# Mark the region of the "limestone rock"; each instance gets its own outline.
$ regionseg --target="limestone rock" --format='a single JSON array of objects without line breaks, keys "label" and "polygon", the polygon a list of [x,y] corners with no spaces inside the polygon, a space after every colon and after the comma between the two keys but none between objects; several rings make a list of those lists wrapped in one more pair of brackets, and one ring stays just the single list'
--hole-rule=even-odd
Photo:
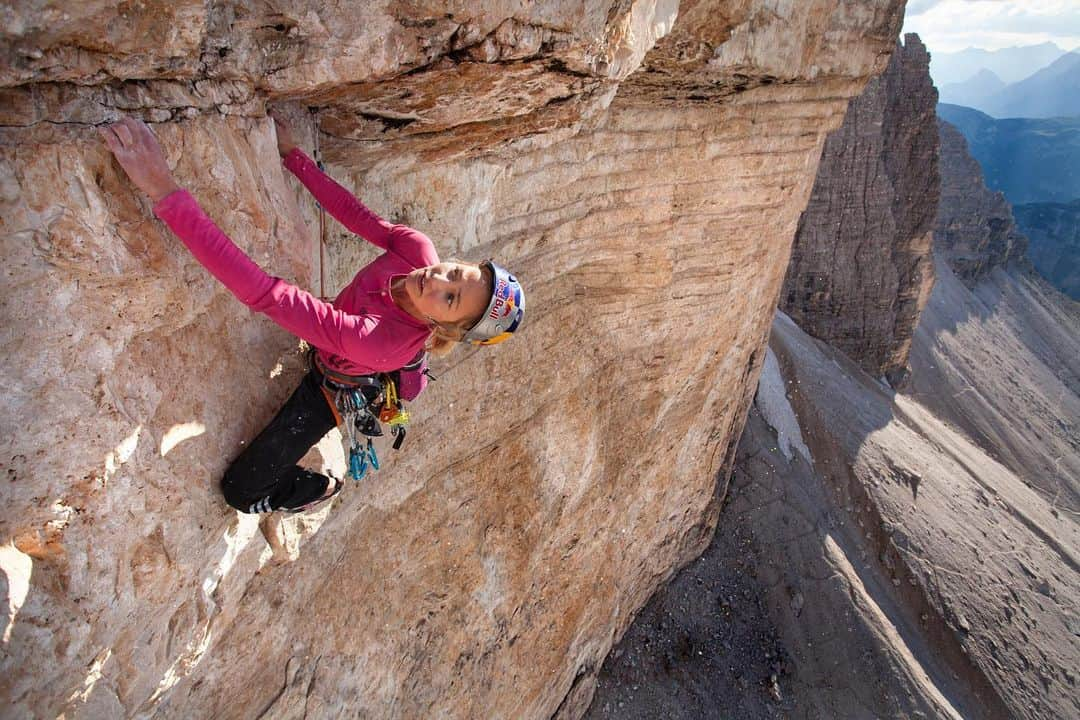
[{"label": "limestone rock", "polygon": [[935,229],[935,247],[957,275],[971,286],[995,268],[1024,260],[1027,241],[1016,227],[1010,206],[1002,193],[988,190],[979,163],[970,155],[966,141],[961,133],[949,123],[939,120],[941,147],[940,171],[941,175],[941,197]]},{"label": "limestone rock", "polygon": [[[883,71],[889,57],[879,49],[894,44],[904,7],[894,3],[862,3],[845,0],[834,4],[829,14],[823,13],[824,7],[806,3],[690,0],[679,3],[679,21],[645,59],[642,70],[631,79],[632,88],[623,95],[640,97],[644,102],[685,101],[691,103],[709,103],[748,88],[765,85],[827,81],[863,75],[869,67],[871,77]],[[852,32],[867,42],[849,42]]]},{"label": "limestone rock", "polygon": [[[966,288],[943,258],[935,258],[937,280],[915,328],[907,326],[912,374],[903,394],[884,386],[859,341],[880,338],[859,300],[802,316],[799,323],[817,330],[827,309],[835,312],[822,340],[809,337],[784,314],[778,314],[717,534],[706,551],[653,596],[602,667],[588,720],[686,719],[717,715],[717,697],[739,717],[936,717],[1041,718],[1073,715],[1077,641],[1070,629],[1077,611],[1080,486],[1080,309],[1002,251],[983,241],[1003,215],[979,177],[961,175],[950,192],[972,196],[963,217],[981,273]],[[826,145],[809,208],[802,219],[787,283],[821,253],[817,282],[832,289],[852,280],[850,268],[829,262],[844,247],[824,238],[806,248],[808,217],[827,230],[855,206],[860,214],[884,204],[866,188],[895,181],[883,199],[910,197],[910,187],[929,185],[916,143],[885,143],[900,108],[888,107],[868,117],[867,104],[882,89],[873,80]],[[896,234],[881,232],[881,223],[851,233],[868,265],[855,265],[863,280],[894,271],[887,252]],[[907,130],[932,142],[936,134],[932,96]],[[928,188],[929,202],[897,215],[929,224],[937,188]],[[895,82],[899,51],[879,84]],[[923,53],[920,86],[930,88]],[[879,304],[889,307],[890,297],[877,287]],[[921,97],[910,87],[895,98]],[[866,160],[867,146],[881,152]]]},{"label": "limestone rock", "polygon": [[847,354],[872,376],[898,379],[904,371],[914,329],[933,283],[930,247],[939,191],[937,164],[938,142],[935,118],[936,92],[929,74],[929,55],[917,36],[908,34],[905,45],[898,46],[885,73],[871,81],[860,96],[851,101],[843,126],[827,139],[810,203],[802,215],[782,293],[780,306],[802,329]]},{"label": "limestone rock", "polygon": [[[294,100],[326,111],[329,134],[387,141],[408,125],[410,133],[433,133],[455,126],[546,112],[545,108],[585,95],[605,105],[618,82],[635,69],[655,40],[669,30],[679,9],[676,0],[656,0],[535,3],[518,0],[480,3],[364,2],[325,3],[320,0],[303,0],[278,11],[258,2],[149,2],[139,4],[28,2],[6,7],[0,52],[5,59],[0,82],[8,124],[101,123],[131,111],[157,123],[202,113],[262,115],[265,100]],[[581,114],[552,107],[552,116],[565,123]]]},{"label": "limestone rock", "polygon": [[[778,355],[792,402],[816,464],[806,478],[806,464],[790,473],[776,452],[763,463],[752,460],[752,447],[746,448],[746,481],[760,484],[755,497],[794,498],[755,516],[782,545],[764,549],[766,557],[781,557],[798,530],[782,523],[784,515],[820,519],[792,551],[814,556],[777,571],[795,574],[823,563],[844,578],[808,595],[811,617],[804,630],[785,612],[778,618],[792,644],[797,666],[793,684],[816,683],[816,667],[839,660],[815,702],[851,702],[840,678],[865,673],[865,666],[903,664],[910,672],[882,672],[874,701],[896,706],[879,713],[886,716],[916,716],[902,706],[913,702],[938,707],[933,716],[1032,718],[1069,716],[1075,703],[1071,677],[1078,647],[1068,628],[1077,612],[1080,578],[1075,561],[1080,535],[1072,515],[1077,509],[1076,467],[1080,457],[1076,447],[1044,445],[1044,451],[1059,450],[1064,472],[1055,491],[1035,486],[996,458],[1005,449],[1027,442],[1025,424],[1066,425],[1060,436],[1075,435],[1080,395],[1061,386],[1076,379],[1077,315],[1060,323],[1055,332],[1064,347],[1051,349],[1020,320],[1054,311],[1062,300],[1030,293],[1030,278],[997,272],[987,281],[1003,289],[994,322],[998,333],[966,332],[947,348],[953,357],[994,351],[988,339],[1016,354],[1015,363],[982,362],[976,394],[1007,396],[1017,366],[1036,372],[1028,408],[997,424],[997,435],[987,443],[924,405],[926,397],[949,397],[968,388],[968,379],[950,372],[926,376],[915,359],[959,329],[939,326],[915,336],[912,379],[925,382],[918,393],[894,395],[781,317],[776,323],[770,346]],[[970,293],[944,264],[924,319],[959,299],[961,307],[976,306],[983,289]],[[824,646],[831,628],[812,620],[814,612],[844,619],[845,636],[856,638],[851,649]],[[851,651],[866,644],[874,648],[860,658]],[[808,583],[829,575],[811,570]],[[1036,384],[1049,378],[1054,381],[1041,390]]]},{"label": "limestone rock", "polygon": [[[797,220],[808,198],[824,136],[841,122],[846,103],[883,64],[900,24],[902,1],[688,3],[678,46],[709,46],[710,62],[686,70],[707,100],[655,98],[652,72],[680,57],[666,46],[647,56],[656,39],[679,28],[674,2],[298,3],[271,13],[263,3],[19,4],[4,9],[5,109],[0,130],[0,229],[6,262],[0,329],[3,351],[3,561],[9,589],[0,695],[14,715],[190,717],[336,715],[545,718],[585,708],[601,660],[658,583],[702,549],[712,530],[756,379]],[[345,492],[324,517],[267,523],[228,510],[215,487],[226,464],[273,413],[304,370],[294,339],[235,303],[158,223],[99,143],[93,125],[127,111],[151,119],[178,177],[241,247],[269,271],[330,295],[373,253],[329,224],[321,253],[318,209],[281,170],[265,108],[277,102],[337,176],[382,214],[428,232],[444,256],[499,257],[525,281],[530,315],[518,338],[492,349],[462,349],[434,370],[440,378],[415,405],[409,441],[372,480]]]}]

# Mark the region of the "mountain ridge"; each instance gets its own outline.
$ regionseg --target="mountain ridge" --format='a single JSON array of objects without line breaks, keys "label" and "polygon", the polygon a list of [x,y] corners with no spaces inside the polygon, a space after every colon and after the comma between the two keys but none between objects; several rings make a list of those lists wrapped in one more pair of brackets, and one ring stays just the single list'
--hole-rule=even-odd
[{"label": "mountain ridge", "polygon": [[1073,51],[1064,54],[1053,62],[1019,81],[1005,85],[991,70],[984,69],[965,82],[950,84],[941,88],[942,102],[974,108],[996,119],[1017,118],[1030,118],[1037,119],[1080,116],[1080,52]]},{"label": "mountain ridge", "polygon": [[938,116],[956,127],[967,140],[971,153],[982,167],[987,186],[1004,193],[1012,204],[1021,204],[1035,202],[1068,202],[1080,195],[1080,118],[1014,118],[996,119],[976,109],[939,102],[937,109]]},{"label": "mountain ridge", "polygon": [[1003,81],[991,70],[984,68],[966,81],[946,84],[939,88],[941,102],[970,107],[978,109],[986,98],[1009,86]]},{"label": "mountain ridge", "polygon": [[1028,255],[1036,269],[1052,284],[1074,300],[1080,301],[1080,198],[1067,203],[1034,203],[1014,205],[1013,211],[1017,224],[1029,240]]},{"label": "mountain ridge", "polygon": [[1068,51],[1051,42],[1041,44],[989,50],[971,47],[955,52],[932,52],[930,71],[931,76],[939,87],[948,84],[965,82],[984,68],[990,70],[1007,84],[1019,81],[1053,62]]}]

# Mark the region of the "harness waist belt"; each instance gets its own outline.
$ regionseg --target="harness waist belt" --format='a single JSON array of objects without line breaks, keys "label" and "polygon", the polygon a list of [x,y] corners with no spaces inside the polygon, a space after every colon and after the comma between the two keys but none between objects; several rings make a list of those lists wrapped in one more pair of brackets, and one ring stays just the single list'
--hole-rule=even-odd
[{"label": "harness waist belt", "polygon": [[348,387],[364,387],[374,385],[382,385],[382,381],[380,375],[376,374],[368,375],[350,375],[338,372],[328,367],[319,355],[318,352],[313,350],[311,355],[313,367],[321,373],[325,379],[329,380],[336,384]]}]

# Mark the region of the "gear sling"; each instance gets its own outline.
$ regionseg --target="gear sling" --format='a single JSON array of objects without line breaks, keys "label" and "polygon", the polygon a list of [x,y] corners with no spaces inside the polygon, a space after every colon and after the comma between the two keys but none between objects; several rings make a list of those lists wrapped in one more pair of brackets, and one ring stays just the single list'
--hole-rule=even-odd
[{"label": "gear sling", "polygon": [[[404,442],[409,415],[397,393],[399,371],[366,375],[347,375],[328,368],[315,351],[310,354],[312,368],[322,376],[321,389],[348,441],[349,451],[348,465],[350,476],[357,481],[361,480],[369,469],[379,470],[379,462],[372,439],[384,435],[381,424],[386,422],[394,438],[392,448],[398,450]],[[402,370],[410,370],[419,367],[424,359],[422,353]],[[366,442],[359,440],[362,435]]]}]

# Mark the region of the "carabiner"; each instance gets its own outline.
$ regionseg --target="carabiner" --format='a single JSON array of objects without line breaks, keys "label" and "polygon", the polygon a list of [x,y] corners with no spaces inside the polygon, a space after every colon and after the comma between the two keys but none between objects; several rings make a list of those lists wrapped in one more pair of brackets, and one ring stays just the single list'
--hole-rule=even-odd
[{"label": "carabiner", "polygon": [[372,439],[369,437],[367,441],[367,453],[372,469],[377,471],[379,468],[379,462]]}]

